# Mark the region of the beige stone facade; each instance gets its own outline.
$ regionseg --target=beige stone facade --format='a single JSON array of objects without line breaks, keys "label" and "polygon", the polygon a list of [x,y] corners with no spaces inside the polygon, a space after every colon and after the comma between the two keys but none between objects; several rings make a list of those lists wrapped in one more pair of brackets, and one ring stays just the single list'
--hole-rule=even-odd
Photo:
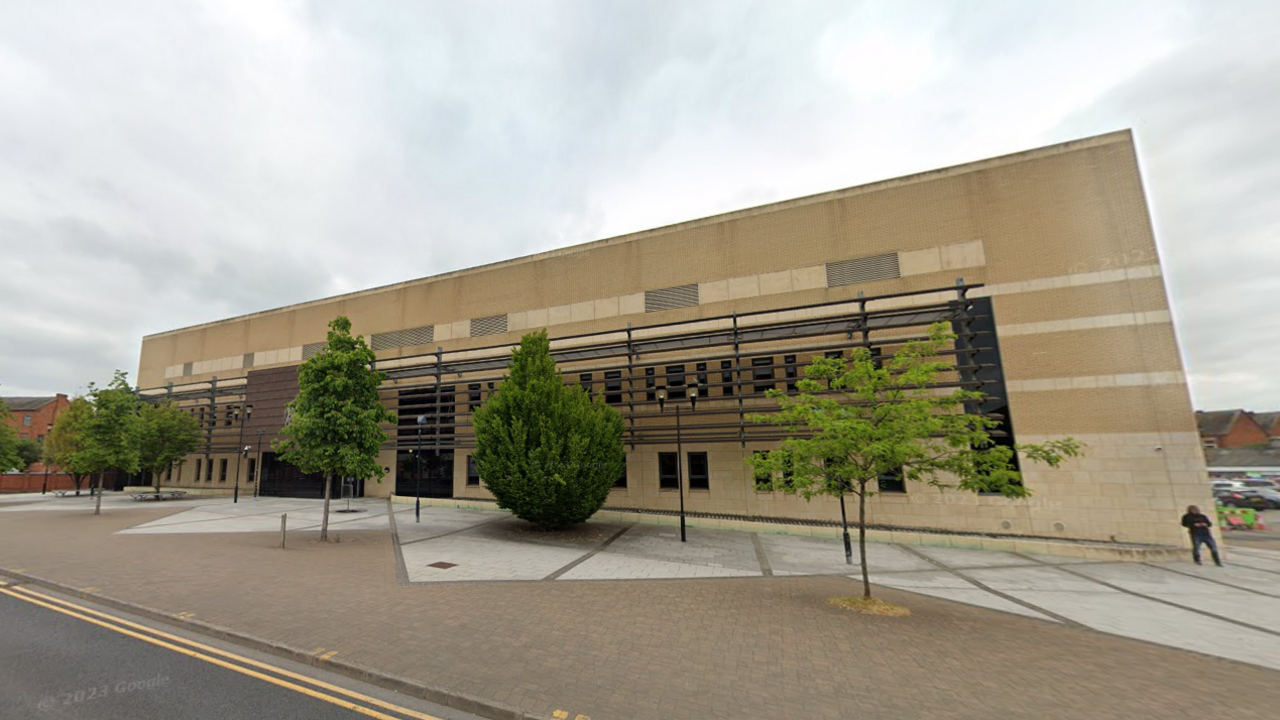
[{"label": "beige stone facade", "polygon": [[[1019,443],[1071,435],[1088,443],[1086,455],[1057,469],[1024,466],[1030,499],[1015,500],[911,487],[870,500],[871,522],[905,528],[937,528],[1001,534],[1179,544],[1184,540],[1177,518],[1185,504],[1211,505],[1206,474],[1131,137],[1120,132],[979,162],[760,207],[527,257],[144,337],[138,377],[141,389],[182,392],[251,385],[256,371],[297,365],[324,341],[327,322],[345,314],[377,350],[380,369],[404,373],[387,384],[388,405],[394,408],[406,387],[429,388],[436,382],[429,367],[502,356],[524,331],[546,327],[558,349],[641,338],[728,328],[732,317],[760,326],[852,313],[860,298],[874,298],[863,310],[885,312],[952,300],[960,283],[971,298],[991,298],[1010,415]],[[689,511],[786,518],[837,518],[837,501],[756,492],[744,459],[770,443],[722,437],[710,442],[685,439],[683,450],[708,453],[709,487],[684,490]],[[679,493],[659,487],[658,454],[676,449],[659,438],[667,424],[633,407],[626,487],[614,490],[611,507],[675,509]],[[713,394],[702,403],[686,429],[744,412],[759,399]],[[652,366],[683,361],[691,378],[699,361],[716,382],[723,352],[660,352],[630,363]],[[483,487],[467,485],[467,429],[453,435],[455,497],[484,497]],[[803,362],[818,346],[781,340],[758,344],[751,352]],[[440,379],[456,392],[457,417],[465,417],[470,383],[487,393],[493,373]],[[605,392],[605,371],[629,360],[561,364],[568,377],[590,372],[593,391]],[[238,462],[237,448],[258,441],[254,427],[210,451],[210,457]],[[414,438],[402,432],[384,451],[384,465],[397,472],[397,453],[412,448]],[[644,403],[644,379],[637,364],[624,379],[629,399]],[[730,371],[736,384],[749,385],[750,369],[739,356]],[[389,495],[397,478],[364,487],[367,495]],[[191,459],[173,484],[198,484]],[[233,428],[211,401],[209,410],[225,436]]]}]

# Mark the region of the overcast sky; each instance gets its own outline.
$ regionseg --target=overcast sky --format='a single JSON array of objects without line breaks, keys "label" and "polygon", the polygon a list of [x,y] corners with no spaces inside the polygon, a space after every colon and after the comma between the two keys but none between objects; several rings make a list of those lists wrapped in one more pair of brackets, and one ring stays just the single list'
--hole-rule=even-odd
[{"label": "overcast sky", "polygon": [[1270,2],[772,2],[331,2],[66,2],[0,2],[0,395],[75,393],[119,368],[135,374],[141,335],[767,203],[1124,128],[1134,128],[1182,347],[1197,407],[1280,407],[1280,3]]}]

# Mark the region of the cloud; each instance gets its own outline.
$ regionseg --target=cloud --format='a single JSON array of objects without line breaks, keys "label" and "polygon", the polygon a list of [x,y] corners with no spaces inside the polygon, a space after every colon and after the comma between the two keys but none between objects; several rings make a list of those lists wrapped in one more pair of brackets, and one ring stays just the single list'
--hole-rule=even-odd
[{"label": "cloud", "polygon": [[[1262,377],[1255,405],[1280,407],[1280,391],[1256,370],[1278,341],[1221,288],[1225,278],[1254,294],[1273,291],[1275,163],[1269,161],[1276,43],[1265,40],[1279,13],[1263,3],[1241,12],[1188,3],[944,3],[544,2],[488,4],[292,2],[122,3],[53,0],[0,6],[0,277],[5,278],[0,376],[6,393],[58,391],[109,378],[111,368],[134,369],[141,335],[1008,152],[1135,125],[1192,377]],[[1240,403],[1240,382],[1195,382],[1203,404]]]}]

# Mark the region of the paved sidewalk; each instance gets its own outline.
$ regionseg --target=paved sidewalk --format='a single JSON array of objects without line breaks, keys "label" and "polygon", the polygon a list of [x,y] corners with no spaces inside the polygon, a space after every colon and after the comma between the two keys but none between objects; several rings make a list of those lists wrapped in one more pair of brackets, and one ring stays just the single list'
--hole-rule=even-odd
[{"label": "paved sidewalk", "polygon": [[[827,606],[825,598],[856,593],[857,585],[844,575],[748,577],[673,580],[427,583],[397,584],[395,553],[386,530],[343,530],[343,542],[321,545],[300,534],[281,552],[277,533],[119,532],[175,515],[179,505],[114,504],[100,517],[70,505],[33,512],[15,506],[0,513],[0,567],[171,613],[194,613],[194,619],[295,648],[338,650],[336,658],[465,695],[487,698],[547,719],[558,710],[594,718],[994,718],[1271,717],[1280,672],[1086,630],[1070,622],[1052,622],[885,588],[879,594],[914,609],[911,619],[865,617]],[[1116,567],[1173,575],[1190,583],[1201,612],[1224,612],[1235,601],[1228,581],[1261,602],[1270,600],[1259,583],[1280,577],[1262,554],[1210,581],[1185,576],[1196,568],[1079,563],[1050,565],[981,552],[979,560],[924,548],[917,558],[932,568],[876,577],[882,586],[896,578],[917,578],[915,590],[938,594],[988,592],[978,585],[954,586],[962,575],[1002,594],[991,597],[1033,602],[1068,621],[1066,598],[1077,592],[1088,607],[1117,607],[1168,578],[1160,574],[1125,576]],[[1044,573],[1067,585],[1043,599],[1028,582]],[[1183,629],[1184,617],[1161,620],[1175,633]],[[1155,603],[1199,620],[1208,616]],[[203,513],[223,511],[193,502]]]}]

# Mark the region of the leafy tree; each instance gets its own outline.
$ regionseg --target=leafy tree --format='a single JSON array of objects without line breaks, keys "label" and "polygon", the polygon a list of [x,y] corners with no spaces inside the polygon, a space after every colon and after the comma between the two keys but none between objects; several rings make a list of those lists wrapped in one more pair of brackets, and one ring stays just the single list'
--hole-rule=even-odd
[{"label": "leafy tree", "polygon": [[23,463],[18,447],[19,441],[15,429],[4,421],[12,417],[7,405],[0,401],[0,473],[19,468]]},{"label": "leafy tree", "polygon": [[550,354],[546,330],[525,335],[513,353],[509,373],[496,393],[473,416],[477,445],[474,459],[483,481],[497,499],[498,505],[529,521],[545,527],[560,528],[583,522],[600,509],[608,497],[609,491],[626,466],[622,442],[623,422],[618,412],[598,398],[594,403],[580,386],[566,386]]},{"label": "leafy tree", "polygon": [[[778,413],[753,415],[753,421],[783,426],[793,436],[781,441],[779,449],[747,460],[755,469],[760,489],[798,493],[808,500],[819,494],[840,497],[847,562],[851,554],[844,499],[848,492],[858,497],[858,538],[864,597],[871,598],[866,559],[866,498],[876,493],[879,477],[901,473],[902,478],[935,487],[998,493],[1014,498],[1029,495],[1013,465],[1014,449],[991,442],[1000,421],[965,411],[965,404],[983,399],[980,392],[963,389],[947,391],[934,387],[938,375],[955,371],[955,366],[938,358],[954,338],[944,323],[931,326],[928,339],[906,343],[889,359],[874,358],[866,348],[856,349],[848,363],[841,358],[816,358],[797,382],[796,395],[774,390],[765,393],[779,403]],[[1064,457],[1078,456],[1084,446],[1070,437],[1035,445],[1019,445],[1017,449],[1031,460],[1056,467]]]},{"label": "leafy tree", "polygon": [[322,473],[324,477],[324,513],[319,539],[326,542],[331,490],[334,479],[345,477],[375,478],[380,482],[385,472],[378,461],[379,448],[388,437],[381,424],[395,422],[396,417],[382,406],[378,390],[386,375],[373,369],[375,356],[362,337],[351,335],[351,321],[343,315],[330,322],[326,347],[299,366],[299,395],[289,404],[290,420],[280,433],[285,438],[274,445],[283,459],[307,473]]},{"label": "leafy tree", "polygon": [[17,450],[20,460],[17,470],[26,470],[34,463],[40,460],[42,453],[41,442],[27,438],[18,439]]},{"label": "leafy tree", "polygon": [[138,449],[140,469],[151,473],[156,490],[160,491],[160,475],[196,449],[203,438],[199,422],[187,412],[182,410],[170,399],[153,405],[147,404],[142,405],[135,432],[135,440]]},{"label": "leafy tree", "polygon": [[125,373],[117,370],[107,387],[98,387],[91,383],[89,394],[92,411],[83,427],[83,444],[78,458],[89,471],[98,474],[98,492],[94,514],[100,514],[103,476],[106,471],[114,468],[127,473],[137,472],[139,468],[139,456],[136,438],[140,402],[128,384]]},{"label": "leafy tree", "polygon": [[43,460],[46,465],[59,468],[71,476],[78,496],[85,478],[92,472],[83,453],[85,441],[84,429],[93,411],[93,407],[85,397],[75,397],[70,403],[67,409],[58,415],[51,431],[46,438],[43,449]]}]

